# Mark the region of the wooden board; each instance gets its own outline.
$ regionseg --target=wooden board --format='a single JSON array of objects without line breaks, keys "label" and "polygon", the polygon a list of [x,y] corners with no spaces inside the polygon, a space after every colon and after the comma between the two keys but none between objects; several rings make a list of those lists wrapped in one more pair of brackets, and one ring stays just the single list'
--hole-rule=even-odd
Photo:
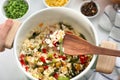
[{"label": "wooden board", "polygon": [[[115,65],[116,57],[112,56],[100,55],[99,54],[96,66],[96,71],[101,72],[108,74],[112,73],[113,70]],[[108,41],[104,41],[101,43],[101,47],[112,49],[117,49],[117,47],[116,43],[115,43]]]}]

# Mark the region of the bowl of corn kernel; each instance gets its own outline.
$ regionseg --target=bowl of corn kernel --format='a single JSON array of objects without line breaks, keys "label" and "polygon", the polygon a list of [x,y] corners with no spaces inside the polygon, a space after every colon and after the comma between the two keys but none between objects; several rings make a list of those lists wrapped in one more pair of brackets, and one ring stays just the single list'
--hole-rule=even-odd
[{"label": "bowl of corn kernel", "polygon": [[68,5],[70,2],[70,0],[43,0],[43,4],[44,3],[46,7],[64,7],[68,6]]}]

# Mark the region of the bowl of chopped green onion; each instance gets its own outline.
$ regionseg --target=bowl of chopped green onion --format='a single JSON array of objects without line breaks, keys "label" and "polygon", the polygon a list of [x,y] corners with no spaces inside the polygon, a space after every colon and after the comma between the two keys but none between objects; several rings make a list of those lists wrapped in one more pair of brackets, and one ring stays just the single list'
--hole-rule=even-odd
[{"label": "bowl of chopped green onion", "polygon": [[2,12],[3,16],[5,16],[5,18],[17,19],[21,19],[22,18],[28,13],[29,9],[29,2],[26,0],[6,0],[3,2],[2,9],[3,14]]}]

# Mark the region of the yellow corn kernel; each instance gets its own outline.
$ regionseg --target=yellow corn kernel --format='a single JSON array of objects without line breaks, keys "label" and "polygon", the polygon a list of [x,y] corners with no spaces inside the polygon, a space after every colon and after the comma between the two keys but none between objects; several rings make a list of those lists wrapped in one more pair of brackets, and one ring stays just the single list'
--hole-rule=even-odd
[{"label": "yellow corn kernel", "polygon": [[48,80],[57,80],[55,78],[51,76],[51,78],[50,76]]},{"label": "yellow corn kernel", "polygon": [[45,1],[48,5],[52,7],[55,6],[63,6],[69,1],[67,0],[45,0]]},{"label": "yellow corn kernel", "polygon": [[61,66],[61,72],[66,73],[68,72],[67,66],[63,66],[62,68]]},{"label": "yellow corn kernel", "polygon": [[80,72],[81,68],[80,64],[75,64],[75,68],[78,72],[79,70]]},{"label": "yellow corn kernel", "polygon": [[56,65],[57,68],[61,66],[61,62],[57,62]]},{"label": "yellow corn kernel", "polygon": [[37,69],[38,72],[43,72],[44,70],[44,68],[42,67],[40,67],[38,68]]}]

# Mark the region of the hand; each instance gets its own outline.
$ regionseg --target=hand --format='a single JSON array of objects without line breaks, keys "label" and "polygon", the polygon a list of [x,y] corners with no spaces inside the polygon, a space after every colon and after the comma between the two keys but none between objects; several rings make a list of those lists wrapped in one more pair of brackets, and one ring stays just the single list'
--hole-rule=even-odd
[{"label": "hand", "polygon": [[4,51],[5,47],[4,43],[5,45],[5,42],[7,35],[13,24],[13,21],[10,19],[6,20],[5,23],[1,24],[0,25],[0,52],[3,51]]}]

